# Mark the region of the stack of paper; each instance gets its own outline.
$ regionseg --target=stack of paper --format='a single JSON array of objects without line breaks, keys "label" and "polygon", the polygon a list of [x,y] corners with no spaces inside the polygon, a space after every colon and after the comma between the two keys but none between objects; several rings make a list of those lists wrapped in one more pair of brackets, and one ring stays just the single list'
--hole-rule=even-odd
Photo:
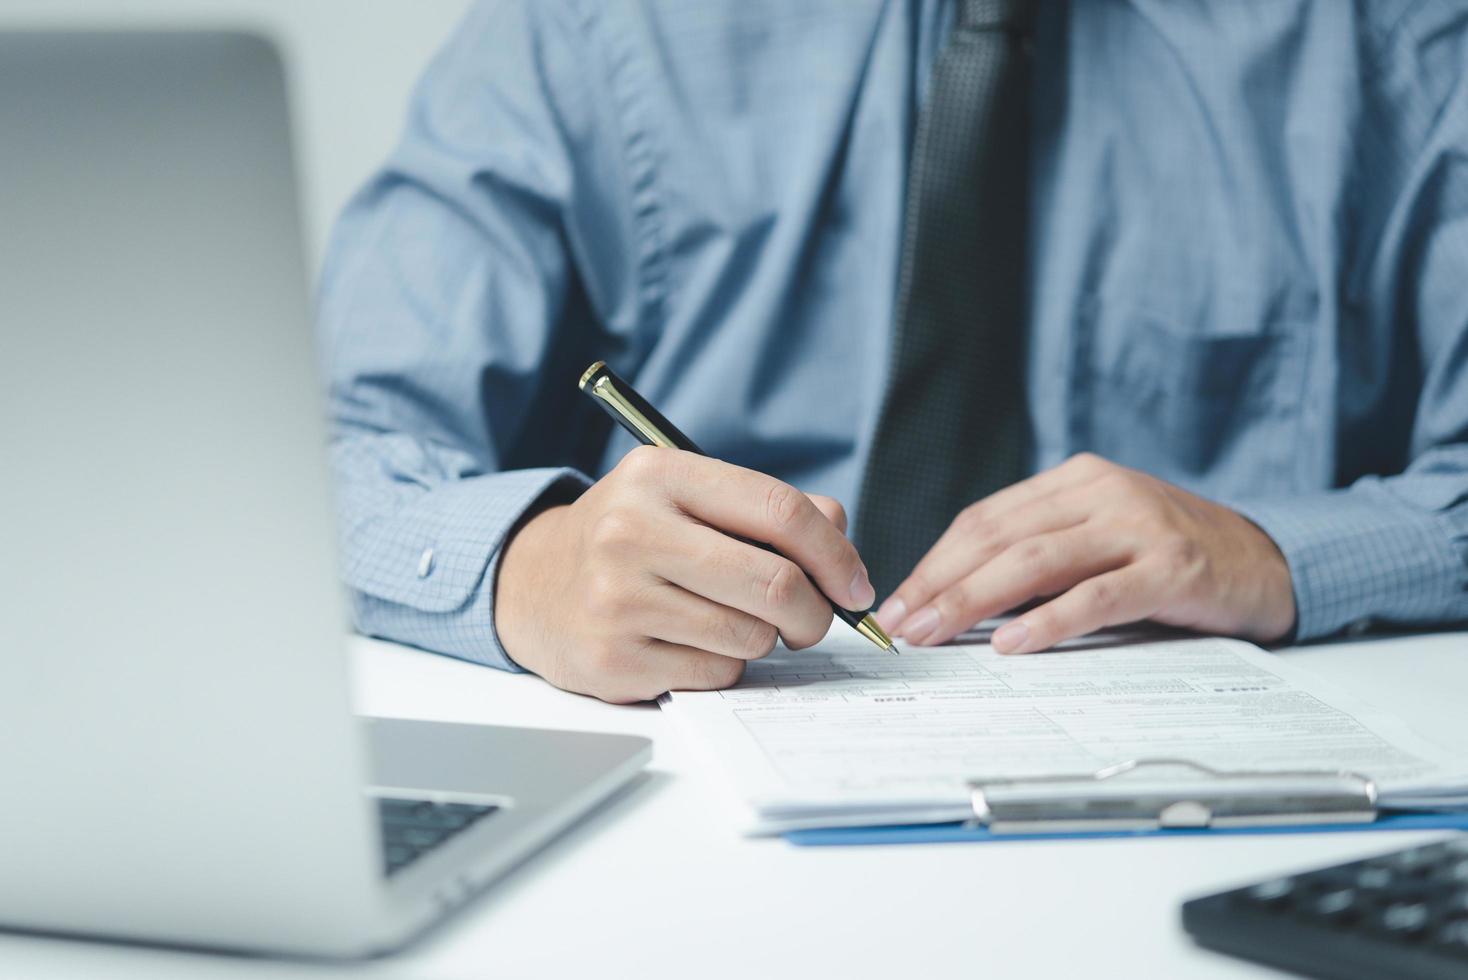
[{"label": "stack of paper", "polygon": [[1468,806],[1466,763],[1414,734],[1401,721],[1353,702],[1321,680],[1246,642],[1209,638],[1172,640],[1021,656],[998,656],[985,644],[902,649],[900,657],[877,651],[857,635],[835,629],[819,647],[799,652],[780,651],[750,666],[740,686],[721,692],[674,692],[663,705],[725,768],[739,797],[751,808],[751,833],[775,833],[804,828],[954,821],[972,817],[969,783],[973,779],[1080,775],[1129,760],[1172,758],[1232,771],[1344,770],[1373,779],[1383,805],[1417,809]]}]

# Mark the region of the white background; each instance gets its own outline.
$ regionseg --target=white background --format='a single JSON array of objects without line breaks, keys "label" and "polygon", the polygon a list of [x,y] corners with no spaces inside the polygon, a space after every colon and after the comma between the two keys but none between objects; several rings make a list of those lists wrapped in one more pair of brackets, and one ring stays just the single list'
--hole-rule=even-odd
[{"label": "white background", "polygon": [[283,49],[292,84],[306,232],[313,264],[318,266],[331,225],[343,204],[372,173],[396,141],[410,91],[418,75],[468,7],[471,0],[0,0],[0,30],[43,28],[249,28],[272,36]]}]

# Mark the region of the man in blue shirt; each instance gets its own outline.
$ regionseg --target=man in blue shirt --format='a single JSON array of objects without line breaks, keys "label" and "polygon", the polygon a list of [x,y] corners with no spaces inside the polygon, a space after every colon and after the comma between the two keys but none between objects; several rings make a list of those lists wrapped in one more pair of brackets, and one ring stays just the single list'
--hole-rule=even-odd
[{"label": "man in blue shirt", "polygon": [[[420,83],[401,146],[341,219],[323,280],[322,305],[347,578],[362,631],[502,668],[529,668],[561,686],[619,702],[735,681],[745,660],[819,639],[831,615],[800,569],[838,603],[864,608],[876,595],[835,499],[854,507],[854,539],[865,547],[863,490],[909,316],[899,305],[914,142],[961,5],[941,0],[491,0],[478,4]],[[1023,360],[1013,369],[1028,420],[1024,481],[964,505],[914,569],[881,573],[881,622],[913,643],[942,643],[982,618],[1041,599],[993,638],[1001,652],[1029,652],[1107,624],[1145,618],[1266,641],[1315,638],[1375,622],[1414,624],[1468,619],[1468,4],[1457,2],[1040,2],[1033,9],[1025,203]],[[575,390],[581,370],[604,358],[716,458],[631,448]],[[988,455],[984,425],[967,427],[975,448],[934,462],[961,468]],[[730,536],[774,542],[793,565]]]}]

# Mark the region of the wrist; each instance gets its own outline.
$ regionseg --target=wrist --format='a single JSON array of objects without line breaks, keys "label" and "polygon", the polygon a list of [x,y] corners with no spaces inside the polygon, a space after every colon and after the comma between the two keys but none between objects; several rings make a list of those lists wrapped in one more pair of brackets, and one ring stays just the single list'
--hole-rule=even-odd
[{"label": "wrist", "polygon": [[545,507],[529,517],[507,539],[501,559],[493,597],[494,629],[505,652],[517,665],[539,674],[537,653],[546,648],[546,620],[541,608],[546,596],[558,594],[552,579],[555,545],[564,538],[563,526],[569,505],[562,503]]},{"label": "wrist", "polygon": [[1297,612],[1292,578],[1287,560],[1277,543],[1261,528],[1248,519],[1244,518],[1250,530],[1256,535],[1257,555],[1255,566],[1259,571],[1256,580],[1259,592],[1257,600],[1258,613],[1253,638],[1263,643],[1272,643],[1284,640],[1294,634],[1297,620]]}]

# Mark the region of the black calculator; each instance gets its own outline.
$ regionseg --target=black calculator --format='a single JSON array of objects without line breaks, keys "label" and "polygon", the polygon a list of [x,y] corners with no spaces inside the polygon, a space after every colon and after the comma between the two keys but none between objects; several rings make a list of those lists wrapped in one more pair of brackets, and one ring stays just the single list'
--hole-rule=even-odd
[{"label": "black calculator", "polygon": [[1466,836],[1279,878],[1185,902],[1182,911],[1183,926],[1201,946],[1315,977],[1332,978],[1400,978],[1404,980],[1468,980],[1468,840]]}]

